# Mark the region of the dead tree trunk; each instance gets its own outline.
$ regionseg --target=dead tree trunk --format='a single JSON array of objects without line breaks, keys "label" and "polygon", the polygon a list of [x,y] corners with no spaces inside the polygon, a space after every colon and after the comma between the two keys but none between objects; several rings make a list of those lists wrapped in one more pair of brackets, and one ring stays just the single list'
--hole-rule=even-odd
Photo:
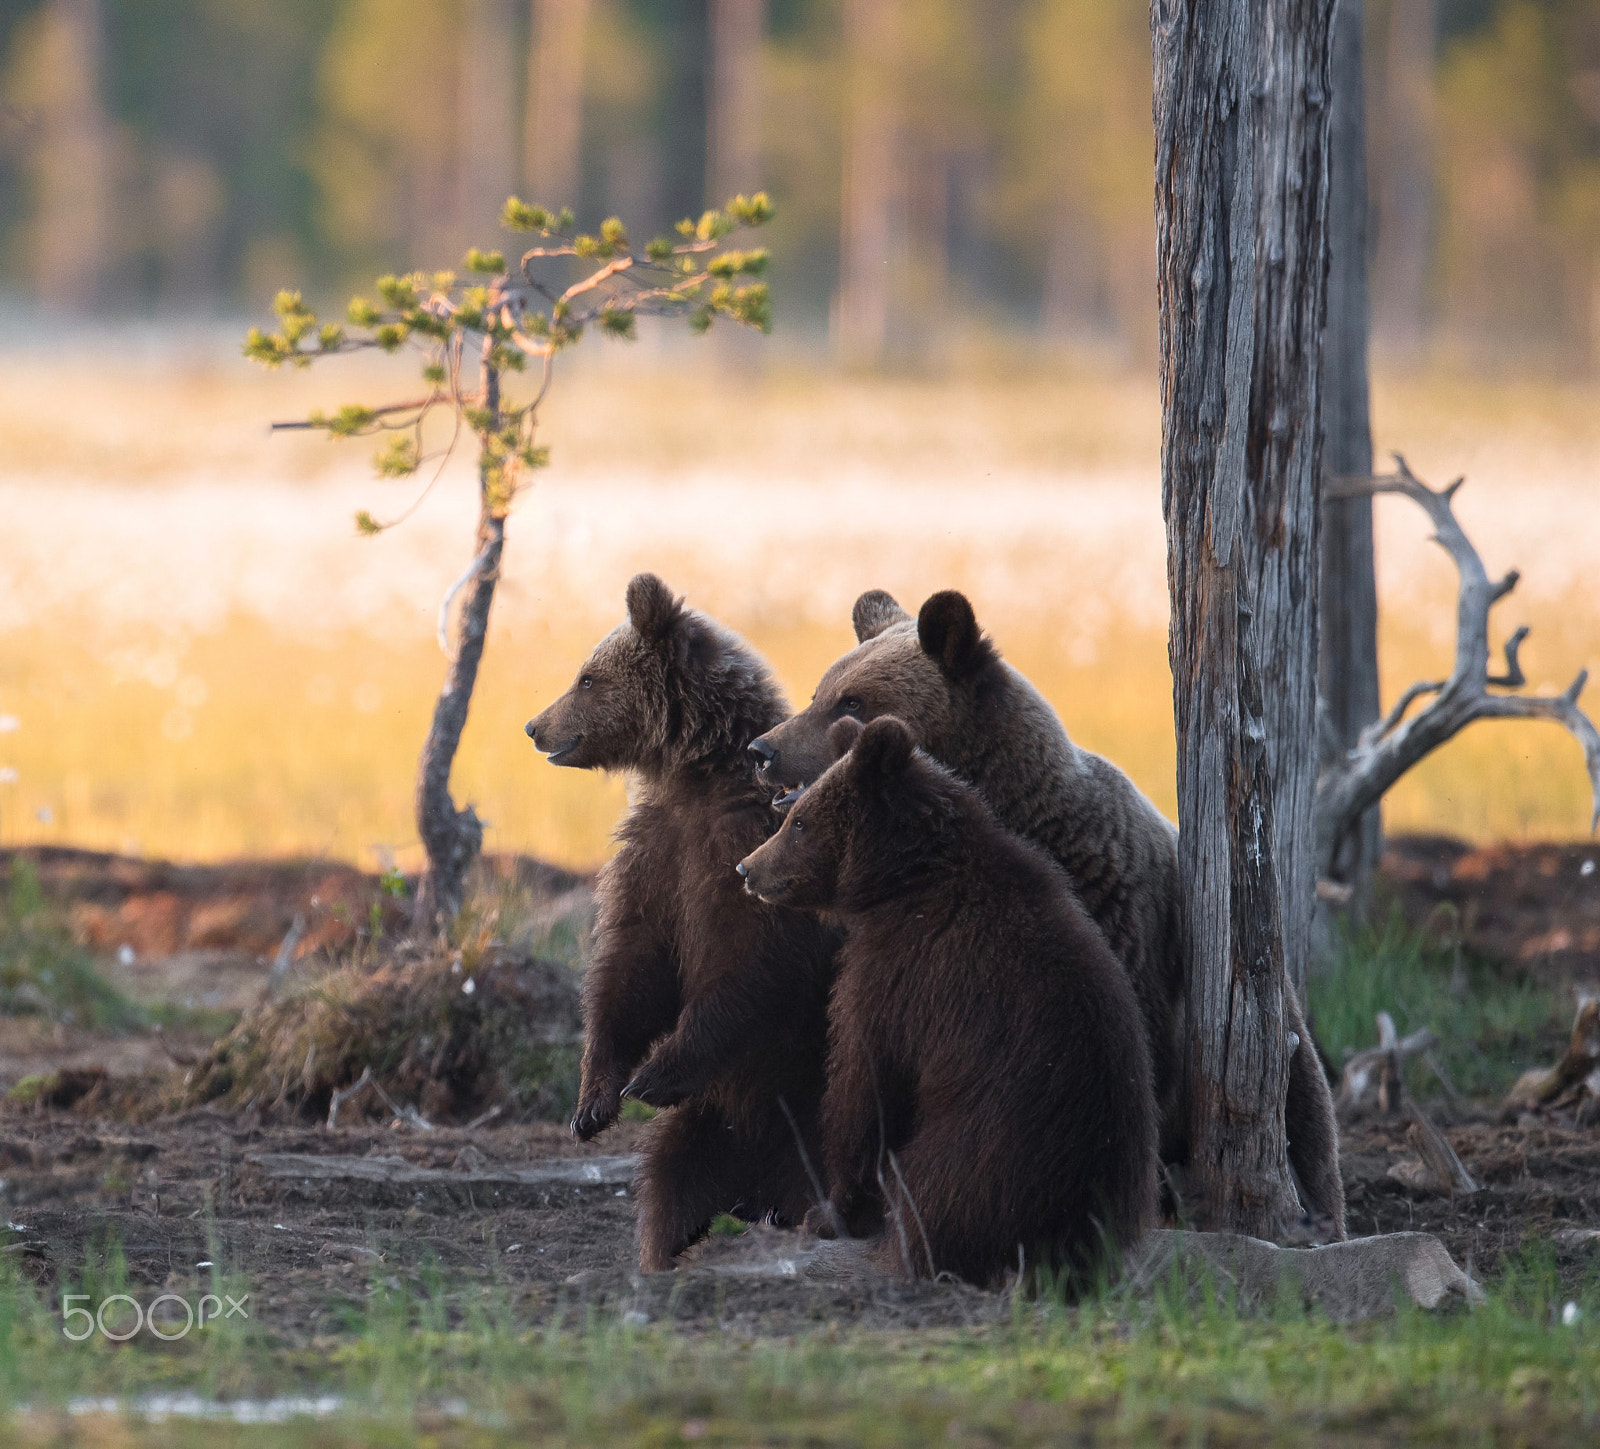
[{"label": "dead tree trunk", "polygon": [[[413,929],[431,936],[446,930],[462,907],[467,874],[481,849],[484,825],[470,805],[458,811],[449,791],[450,773],[466,721],[484,646],[504,541],[505,516],[491,505],[490,471],[497,463],[487,455],[480,463],[481,510],[477,536],[478,552],[458,587],[471,588],[457,626],[455,651],[437,702],[420,761],[416,805],[418,830],[429,861],[414,904]],[[483,406],[490,418],[486,432],[498,426],[500,402],[498,371],[487,363],[488,343],[485,347]]]},{"label": "dead tree trunk", "polygon": [[[1369,301],[1367,267],[1368,214],[1362,0],[1339,0],[1332,29],[1332,118],[1330,135],[1328,316],[1324,335],[1322,410],[1325,470],[1334,476],[1365,476],[1371,473],[1372,455],[1369,403]],[[1320,689],[1327,748],[1350,749],[1380,712],[1377,654],[1377,611],[1371,498],[1365,496],[1324,500],[1320,602]],[[1370,907],[1374,868],[1381,850],[1381,815],[1376,805],[1344,839],[1330,878],[1352,887],[1352,906],[1359,917]]]},{"label": "dead tree trunk", "polygon": [[1182,889],[1187,908],[1188,1085],[1192,1151],[1188,1184],[1205,1225],[1270,1236],[1299,1211],[1287,1160],[1284,1124],[1290,1050],[1283,1019],[1287,968],[1297,969],[1307,953],[1312,892],[1310,808],[1315,786],[1316,625],[1320,481],[1319,350],[1325,303],[1330,0],[1153,0],[1164,510],[1168,532]]},{"label": "dead tree trunk", "polygon": [[898,164],[898,110],[889,82],[889,65],[895,40],[897,0],[846,0],[845,23],[848,78],[841,230],[840,281],[834,304],[833,332],[839,359],[854,366],[875,366],[883,360],[888,340],[891,282],[890,269]]},{"label": "dead tree trunk", "polygon": [[533,45],[530,57],[523,172],[525,182],[535,197],[554,207],[579,205],[583,80],[590,0],[533,0]]}]

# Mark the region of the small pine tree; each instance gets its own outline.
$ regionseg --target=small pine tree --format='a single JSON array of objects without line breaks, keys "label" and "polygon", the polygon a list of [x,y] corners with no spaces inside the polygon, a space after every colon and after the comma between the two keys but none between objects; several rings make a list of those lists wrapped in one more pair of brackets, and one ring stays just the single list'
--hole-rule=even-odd
[{"label": "small pine tree", "polygon": [[[279,427],[318,429],[336,437],[382,435],[373,463],[381,477],[405,477],[436,460],[435,481],[464,427],[478,439],[479,516],[476,554],[441,606],[441,641],[448,646],[447,611],[456,593],[471,588],[456,625],[454,649],[420,759],[415,817],[429,863],[415,901],[414,928],[429,935],[446,930],[462,905],[466,875],[482,846],[483,825],[470,805],[458,811],[449,792],[450,774],[475,685],[504,544],[506,519],[520,490],[549,457],[537,440],[538,410],[550,387],[555,359],[590,332],[630,340],[640,316],[682,317],[699,334],[721,317],[766,333],[771,327],[765,249],[737,250],[727,244],[735,232],[764,225],[774,213],[764,192],[679,223],[676,237],[657,237],[637,250],[620,220],[607,219],[596,236],[575,232],[573,214],[508,199],[500,221],[510,231],[536,234],[539,241],[509,268],[504,253],[473,248],[466,253],[463,278],[449,272],[380,277],[376,299],[354,298],[345,323],[321,322],[297,292],[280,292],[273,306],[280,324],[271,334],[252,327],[244,344],[245,355],[270,367],[303,367],[330,355],[376,349],[392,354],[410,346],[423,352],[425,394],[377,406],[352,405]],[[424,423],[440,408],[454,416],[450,447],[431,458],[424,450]],[[520,402],[503,384],[527,368],[537,364],[537,383]],[[404,520],[409,510],[384,523],[361,511],[355,523],[368,536]],[[551,277],[570,274],[577,263],[580,279],[562,287]]]}]

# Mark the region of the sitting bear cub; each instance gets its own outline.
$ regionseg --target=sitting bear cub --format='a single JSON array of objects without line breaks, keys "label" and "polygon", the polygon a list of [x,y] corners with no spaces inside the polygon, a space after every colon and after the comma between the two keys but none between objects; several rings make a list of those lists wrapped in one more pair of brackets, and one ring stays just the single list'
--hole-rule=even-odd
[{"label": "sitting bear cub", "polygon": [[[836,719],[896,716],[906,723],[918,745],[980,791],[1003,825],[1042,847],[1059,863],[1125,969],[1142,1009],[1152,1057],[1164,1161],[1186,1163],[1191,1105],[1182,1092],[1184,951],[1176,830],[1116,764],[1073,743],[1053,709],[981,631],[968,599],[953,590],[932,595],[914,619],[887,594],[873,590],[857,599],[852,618],[859,645],[828,668],[807,708],[751,743],[766,784],[797,787],[817,778],[832,760],[827,731]],[[1284,995],[1285,1027],[1300,1039],[1291,1059],[1286,1109],[1290,1161],[1299,1180],[1305,1209],[1330,1219],[1335,1237],[1344,1237],[1345,1213],[1332,1094],[1291,989]]]},{"label": "sitting bear cub", "polygon": [[1004,830],[976,790],[918,750],[901,720],[884,716],[865,726],[842,719],[829,732],[838,760],[789,808],[781,831],[740,864],[748,890],[766,901],[828,913],[846,928],[830,1010],[828,1076],[821,1116],[833,1218],[858,1235],[884,1221],[888,1231],[877,1253],[896,1256],[917,1277],[949,1271],[980,1285],[994,1283],[1020,1263],[1080,1274],[1137,1240],[1156,1208],[1157,1118],[1145,1031],[1128,978],[1056,864],[1042,849]]},{"label": "sitting bear cub", "polygon": [[557,765],[637,772],[638,798],[619,830],[620,849],[599,874],[592,956],[583,985],[585,1041],[579,1102],[571,1130],[585,1141],[615,1121],[625,1096],[664,1109],[648,1133],[639,1180],[639,1260],[644,1271],[663,1270],[723,1212],[798,1224],[815,1198],[801,1148],[814,1159],[826,1044],[826,1005],[837,934],[808,914],[763,903],[742,891],[733,866],[769,837],[777,824],[746,749],[750,740],[786,717],[786,704],[760,658],[739,638],[675,599],[658,577],[642,573],[627,585],[628,620],[600,642],[569,691],[526,725],[535,745]]}]

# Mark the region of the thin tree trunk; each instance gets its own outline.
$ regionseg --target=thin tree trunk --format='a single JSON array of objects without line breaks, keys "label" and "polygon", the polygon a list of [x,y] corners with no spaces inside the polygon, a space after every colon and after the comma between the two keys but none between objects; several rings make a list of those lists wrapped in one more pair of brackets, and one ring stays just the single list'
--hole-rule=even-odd
[{"label": "thin tree trunk", "polygon": [[524,180],[535,198],[553,207],[579,206],[583,85],[590,0],[533,0],[533,21],[525,131]]},{"label": "thin tree trunk", "polygon": [[105,29],[102,0],[51,0],[40,19],[40,43],[32,79],[38,128],[33,157],[37,194],[33,241],[33,270],[38,297],[52,307],[75,312],[91,311],[102,299],[112,244],[113,139],[104,99]]},{"label": "thin tree trunk", "polygon": [[707,150],[707,205],[720,206],[736,194],[750,192],[760,186],[761,122],[761,47],[766,17],[766,0],[712,0],[710,21],[712,63]]},{"label": "thin tree trunk", "polygon": [[1164,510],[1168,532],[1182,895],[1187,904],[1188,1094],[1192,1149],[1188,1183],[1206,1225],[1271,1236],[1299,1210],[1286,1158],[1284,1119],[1290,1051],[1284,1024],[1285,976],[1308,952],[1312,879],[1311,807],[1317,771],[1314,734],[1320,469],[1319,352],[1325,305],[1330,0],[1153,0]]},{"label": "thin tree trunk", "polygon": [[1380,112],[1383,128],[1377,194],[1377,233],[1373,277],[1380,342],[1399,362],[1416,362],[1424,342],[1427,274],[1433,201],[1434,79],[1438,0],[1390,0]]},{"label": "thin tree trunk", "polygon": [[[480,515],[472,585],[457,628],[456,651],[439,696],[420,762],[416,805],[418,830],[429,861],[414,904],[413,928],[432,936],[448,928],[463,904],[467,874],[482,848],[483,825],[470,805],[457,811],[449,789],[450,774],[467,717],[484,646],[504,541],[504,518],[488,507],[487,477],[479,481],[484,504]],[[496,423],[499,415],[499,376],[485,361],[485,408]]]},{"label": "thin tree trunk", "polygon": [[[1328,314],[1323,347],[1324,467],[1333,476],[1368,476],[1372,466],[1368,371],[1367,198],[1365,91],[1363,80],[1364,0],[1339,0],[1333,27],[1333,105],[1330,137]],[[1343,750],[1355,746],[1361,730],[1380,716],[1377,652],[1377,610],[1371,497],[1328,500],[1323,506],[1320,690],[1333,740]],[[1374,868],[1381,850],[1381,815],[1375,807],[1342,846],[1335,878],[1354,886],[1353,911],[1364,916],[1370,907]]]},{"label": "thin tree trunk", "polygon": [[841,230],[840,281],[834,304],[834,340],[839,359],[849,365],[876,366],[884,359],[888,338],[891,286],[890,267],[898,170],[898,111],[891,87],[890,62],[896,37],[897,0],[845,0],[845,29],[848,78]]},{"label": "thin tree trunk", "polygon": [[457,225],[462,243],[491,234],[503,204],[515,184],[515,146],[516,126],[515,73],[512,43],[515,0],[466,0],[460,55]]}]

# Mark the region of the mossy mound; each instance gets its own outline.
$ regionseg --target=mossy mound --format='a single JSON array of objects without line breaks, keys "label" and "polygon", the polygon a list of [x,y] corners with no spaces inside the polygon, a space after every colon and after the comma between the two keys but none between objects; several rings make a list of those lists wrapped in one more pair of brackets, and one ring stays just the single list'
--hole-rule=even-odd
[{"label": "mossy mound", "polygon": [[186,1092],[189,1103],[218,1102],[231,1108],[326,1120],[333,1095],[370,1072],[381,1092],[366,1091],[341,1106],[342,1122],[391,1113],[382,1096],[403,1109],[414,1109],[431,1122],[465,1121],[498,1106],[503,1119],[565,1118],[575,1106],[581,1030],[577,976],[563,963],[493,945],[464,962],[460,953],[399,954],[378,966],[343,966],[249,1012],[190,1072]]}]

